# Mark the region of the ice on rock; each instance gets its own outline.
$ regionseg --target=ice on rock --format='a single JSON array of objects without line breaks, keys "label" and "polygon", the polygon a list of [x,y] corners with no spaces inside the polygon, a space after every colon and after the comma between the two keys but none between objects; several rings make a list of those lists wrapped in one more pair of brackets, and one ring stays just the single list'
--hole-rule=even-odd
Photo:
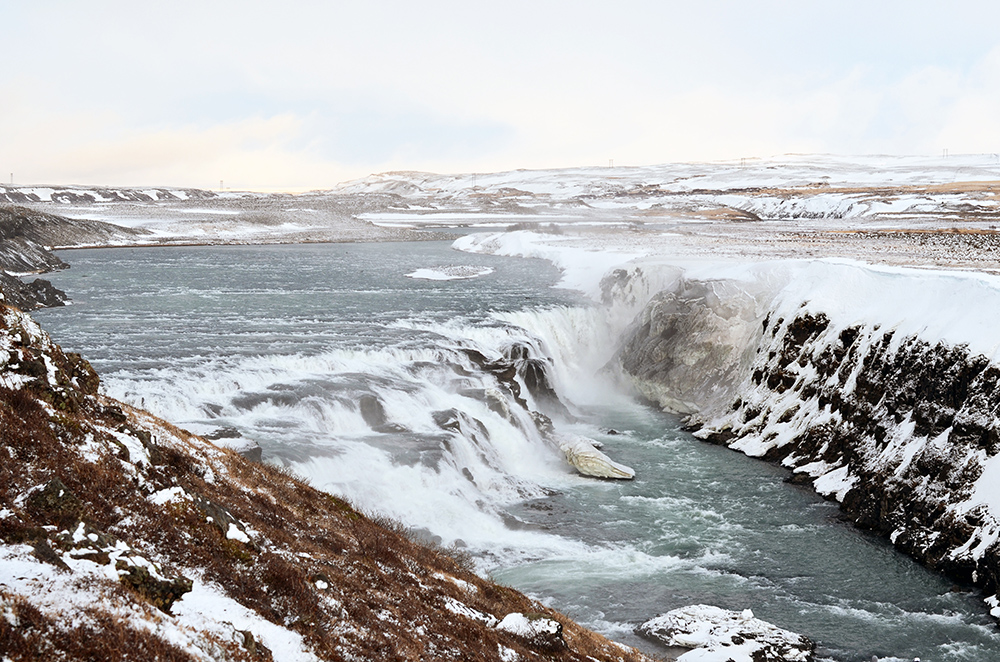
[{"label": "ice on rock", "polygon": [[648,621],[637,629],[641,634],[662,641],[667,645],[693,649],[678,658],[679,662],[753,662],[757,660],[785,660],[789,662],[810,662],[813,658],[814,644],[805,637],[782,629],[755,617],[750,609],[736,612],[709,605],[694,605],[667,612]]},{"label": "ice on rock", "polygon": [[635,472],[632,468],[614,461],[596,447],[593,441],[581,436],[565,434],[556,436],[556,440],[561,451],[565,454],[567,461],[583,475],[602,478],[629,480],[635,478]]}]

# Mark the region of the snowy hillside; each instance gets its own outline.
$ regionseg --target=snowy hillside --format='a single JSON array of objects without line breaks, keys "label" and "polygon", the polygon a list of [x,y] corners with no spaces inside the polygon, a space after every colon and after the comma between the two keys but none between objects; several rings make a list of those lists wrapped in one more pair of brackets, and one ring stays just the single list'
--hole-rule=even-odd
[{"label": "snowy hillside", "polygon": [[511,589],[479,578],[446,552],[411,542],[394,523],[360,514],[345,501],[312,488],[274,467],[249,461],[149,415],[98,394],[99,378],[81,356],[62,352],[27,315],[0,307],[0,483],[0,654],[10,660],[342,660],[454,659],[459,660],[646,660],[641,654],[610,642]]}]

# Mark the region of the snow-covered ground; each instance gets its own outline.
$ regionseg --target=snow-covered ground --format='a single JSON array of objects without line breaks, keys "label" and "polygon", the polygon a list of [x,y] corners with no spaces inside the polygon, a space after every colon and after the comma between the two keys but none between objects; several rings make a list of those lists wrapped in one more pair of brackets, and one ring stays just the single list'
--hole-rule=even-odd
[{"label": "snow-covered ground", "polygon": [[150,231],[135,243],[265,243],[318,241],[372,241],[414,239],[418,228],[458,228],[464,231],[530,229],[562,233],[595,248],[628,246],[634,251],[684,256],[746,259],[824,256],[897,264],[949,266],[999,272],[1000,156],[915,157],[799,155],[729,162],[445,175],[413,172],[383,173],[311,193],[285,194],[158,188],[0,186],[0,199],[73,218],[99,220]]}]

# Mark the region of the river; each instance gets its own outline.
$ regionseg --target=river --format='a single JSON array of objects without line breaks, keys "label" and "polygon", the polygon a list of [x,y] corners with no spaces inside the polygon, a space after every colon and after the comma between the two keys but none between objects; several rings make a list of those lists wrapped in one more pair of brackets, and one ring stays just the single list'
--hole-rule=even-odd
[{"label": "river", "polygon": [[[1000,636],[978,594],[958,589],[875,538],[841,521],[836,506],[785,481],[787,471],[695,439],[674,418],[641,403],[601,370],[614,355],[617,332],[603,311],[572,291],[558,288],[559,272],[545,261],[456,253],[447,242],[96,249],[61,252],[73,268],[50,276],[75,304],[34,313],[56,342],[89,358],[102,377],[105,392],[201,434],[230,429],[260,444],[266,461],[285,464],[316,486],[346,496],[360,508],[398,518],[418,536],[472,552],[481,570],[615,639],[654,653],[661,649],[632,633],[635,625],[669,609],[697,602],[753,611],[756,616],[815,639],[821,659],[866,662],[872,658],[972,661],[1000,659]],[[502,384],[473,357],[510,357],[513,348],[546,367],[563,406],[549,409],[557,430],[596,439],[613,459],[636,469],[635,481],[613,483],[576,475]]]}]

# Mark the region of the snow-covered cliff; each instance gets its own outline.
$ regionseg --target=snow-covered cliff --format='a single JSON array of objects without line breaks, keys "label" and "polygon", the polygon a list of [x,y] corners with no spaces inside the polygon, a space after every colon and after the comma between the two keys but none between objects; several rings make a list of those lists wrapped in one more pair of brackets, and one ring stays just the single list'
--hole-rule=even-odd
[{"label": "snow-covered cliff", "polygon": [[[720,278],[680,278],[673,286],[657,293],[637,318],[620,351],[619,362],[641,393],[669,409],[687,414],[696,436],[790,468],[795,482],[809,483],[821,494],[837,501],[857,525],[886,534],[899,549],[960,581],[975,584],[992,596],[1000,586],[1000,366],[997,362],[1000,280],[990,276],[881,268],[835,261],[761,264]],[[618,288],[643,287],[641,270],[631,271],[634,281],[618,276]],[[997,597],[987,599],[996,608]]]}]

